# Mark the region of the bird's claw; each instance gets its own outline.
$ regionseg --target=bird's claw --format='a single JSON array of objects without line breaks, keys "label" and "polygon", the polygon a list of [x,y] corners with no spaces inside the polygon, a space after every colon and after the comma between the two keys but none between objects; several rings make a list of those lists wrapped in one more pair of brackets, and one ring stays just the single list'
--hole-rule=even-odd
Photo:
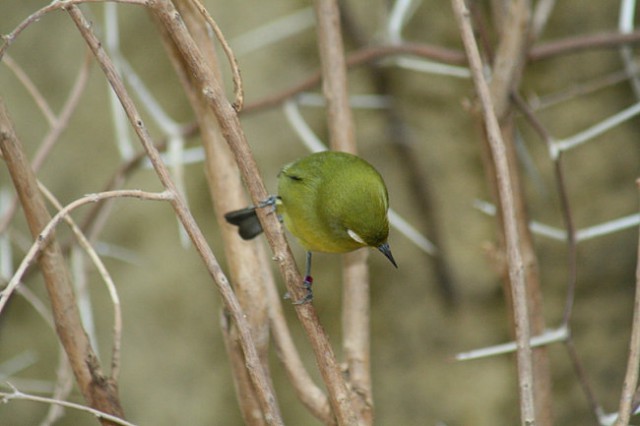
[{"label": "bird's claw", "polygon": [[[277,206],[280,202],[280,198],[279,197],[274,195],[270,195],[269,197],[264,200],[263,200],[258,204],[257,208],[261,208],[270,207],[269,214],[271,214],[277,212]],[[281,215],[277,215],[277,217],[280,223],[284,222]]]},{"label": "bird's claw", "polygon": [[263,200],[258,204],[258,208],[262,208],[272,206],[276,206],[276,205],[278,201],[278,197],[274,195],[270,195],[269,197],[264,200]]},{"label": "bird's claw", "polygon": [[[306,292],[305,296],[298,300],[292,302],[293,305],[300,305],[304,304],[309,303],[313,300],[313,296],[312,287],[313,279],[310,275],[306,275],[303,284],[304,289],[305,287]],[[284,296],[285,299],[291,299],[291,295],[287,292]]]}]

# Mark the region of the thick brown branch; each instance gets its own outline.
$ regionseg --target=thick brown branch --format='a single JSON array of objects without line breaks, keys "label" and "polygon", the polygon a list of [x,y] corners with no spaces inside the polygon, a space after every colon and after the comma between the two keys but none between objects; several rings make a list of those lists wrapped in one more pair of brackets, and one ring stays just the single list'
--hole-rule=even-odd
[{"label": "thick brown branch", "polygon": [[[158,25],[166,49],[196,115],[206,156],[205,169],[216,218],[220,225],[230,276],[240,304],[246,314],[259,357],[270,383],[268,360],[269,334],[267,301],[265,293],[267,285],[275,286],[266,254],[261,244],[245,242],[238,237],[235,227],[226,223],[223,216],[228,210],[246,205],[243,188],[233,156],[220,132],[217,120],[184,64],[181,55],[162,25]],[[231,364],[237,398],[245,424],[252,426],[261,426],[267,423],[259,403],[260,399],[256,393],[262,390],[254,387],[245,365],[245,358],[239,340],[237,328],[226,313],[221,314],[221,326],[227,351]],[[209,36],[206,23],[202,15],[208,15],[201,4],[196,5],[190,0],[176,0],[176,4],[190,32],[201,50],[209,68],[221,79],[215,45]],[[236,67],[236,88],[242,87]],[[227,50],[228,59],[233,63],[233,53]],[[219,39],[224,40],[219,29],[215,32]],[[207,22],[216,24],[210,16]]]},{"label": "thick brown branch", "polygon": [[[239,121],[238,114],[226,98],[224,89],[206,65],[201,53],[186,30],[177,12],[169,0],[158,0],[150,2],[153,12],[165,28],[183,57],[184,61],[218,121],[219,126],[235,157],[254,204],[256,205],[267,198],[267,192]],[[312,304],[296,304],[296,312],[312,344],[319,368],[329,392],[331,404],[339,423],[350,424],[349,418],[343,409],[345,384],[338,364],[325,332],[320,324],[315,310]],[[266,209],[258,209],[258,214],[265,233],[286,283],[288,291],[294,301],[302,299],[306,291],[302,285],[302,281],[291,252],[282,232],[280,224],[274,214]]]},{"label": "thick brown branch", "polygon": [[[210,275],[217,287],[227,308],[238,327],[241,343],[246,359],[246,365],[253,384],[262,391],[257,393],[261,397],[260,403],[268,423],[276,425],[282,424],[282,420],[250,333],[250,329],[243,311],[203,234],[179,193],[151,138],[137,109],[100,42],[92,31],[91,27],[79,9],[75,6],[70,6],[67,10],[82,35],[96,57],[110,84],[120,101],[134,130],[139,138],[152,164],[163,187],[173,195],[171,202],[175,212],[205,264]],[[178,15],[171,5],[171,10],[164,18],[173,22]],[[184,31],[184,26],[179,27]]]}]

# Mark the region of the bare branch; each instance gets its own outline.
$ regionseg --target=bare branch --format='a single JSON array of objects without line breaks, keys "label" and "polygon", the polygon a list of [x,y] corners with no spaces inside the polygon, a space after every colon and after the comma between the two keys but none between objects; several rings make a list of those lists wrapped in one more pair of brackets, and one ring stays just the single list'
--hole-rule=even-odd
[{"label": "bare branch", "polygon": [[103,411],[82,405],[62,400],[49,398],[23,393],[9,383],[9,385],[12,389],[12,393],[0,392],[0,396],[3,402],[5,403],[12,400],[24,400],[48,404],[61,406],[87,412],[93,415],[98,419],[107,421],[110,424],[126,426],[136,426],[135,424],[128,422],[120,417],[112,415]]},{"label": "bare branch", "polygon": [[[44,103],[39,107],[45,111],[50,111],[45,113],[51,127],[37,151],[32,162],[32,167],[35,173],[40,169],[52,148],[58,140],[62,133],[68,126],[70,118],[76,110],[87,83],[88,79],[91,62],[91,57],[88,51],[72,88],[59,115],[55,116],[48,105],[45,100],[34,85],[29,91],[34,91],[33,95],[35,100],[39,103]],[[9,207],[0,218],[0,232],[2,232],[8,225],[16,211],[18,201],[16,197]],[[5,56],[4,60],[9,63],[13,63],[13,68],[19,73],[23,73],[18,66],[19,65],[12,62],[9,56]],[[29,80],[26,74],[19,79],[27,86]]]},{"label": "bare branch", "polygon": [[[370,373],[369,292],[369,276],[366,262],[369,253],[366,249],[343,255],[343,302],[342,309],[343,343],[350,386],[355,394],[349,395],[349,390],[344,387],[344,383],[339,384],[340,394],[336,395],[341,405],[341,415],[337,415],[339,424],[373,424],[373,402]],[[316,28],[321,65],[323,93],[327,103],[327,122],[332,150],[356,153],[357,149],[352,112],[349,103],[349,96],[347,80],[347,68],[340,25],[340,13],[337,0],[315,0],[314,4],[317,24]]]},{"label": "bare branch", "polygon": [[484,121],[487,129],[487,134],[496,167],[496,174],[500,196],[507,250],[509,276],[512,284],[511,289],[515,312],[515,329],[517,346],[518,372],[520,395],[521,420],[523,425],[533,425],[536,420],[533,388],[533,371],[530,342],[530,327],[524,275],[524,264],[518,241],[518,226],[515,220],[515,209],[513,197],[513,188],[508,177],[509,172],[505,154],[505,148],[497,118],[494,112],[493,101],[483,74],[483,66],[469,18],[469,12],[463,0],[452,0],[453,9],[457,20],[471,69],[476,90],[480,99]]},{"label": "bare branch", "polygon": [[[614,426],[625,426],[629,424],[629,420],[633,406],[633,401],[635,392],[638,385],[638,371],[640,363],[640,239],[639,237],[637,253],[636,280],[636,284],[634,304],[632,330],[629,347],[629,354],[627,364],[627,370],[625,376],[623,388],[618,411],[618,418]],[[640,190],[640,178],[635,182]]]},{"label": "bare branch", "polygon": [[37,235],[36,239],[22,261],[19,267],[7,286],[2,292],[0,299],[0,314],[11,294],[19,284],[27,267],[36,260],[43,250],[47,248],[50,240],[54,235],[55,229],[59,223],[67,217],[69,213],[77,208],[87,204],[112,198],[130,197],[148,200],[170,200],[173,196],[169,192],[155,193],[147,192],[139,190],[117,190],[87,195],[74,201],[63,208],[45,224]]},{"label": "bare branch", "polygon": [[237,60],[235,55],[225,38],[223,33],[213,18],[199,0],[191,0],[201,14],[213,30],[222,47],[231,67],[233,78],[235,97],[233,104],[234,109],[239,112],[243,109],[244,99],[244,91]]},{"label": "bare branch", "polygon": [[[39,261],[51,303],[58,334],[68,356],[79,386],[85,398],[94,408],[121,417],[123,413],[118,397],[117,383],[103,375],[96,355],[82,326],[71,284],[69,274],[60,247],[53,236],[46,240],[41,238],[41,233],[51,218],[38,191],[36,179],[14,130],[3,102],[0,101],[0,147],[25,213],[29,227],[37,245],[41,245],[42,251]],[[0,311],[7,299],[3,293],[0,303]]]},{"label": "bare branch", "polygon": [[[81,12],[76,6],[71,6],[66,9],[96,57],[108,80],[121,102],[133,127],[150,159],[161,183],[172,196],[172,206],[178,217],[203,260],[210,275],[216,284],[226,306],[237,325],[240,333],[240,338],[246,358],[247,368],[255,386],[262,390],[258,394],[263,397],[260,402],[268,422],[275,424],[283,424],[277,407],[250,333],[250,329],[242,309],[204,236],[184,202],[171,178],[169,173],[151,139],[142,119],[115,70],[112,63]],[[168,8],[161,9],[159,2],[151,2],[150,5],[159,16],[178,26],[184,32],[184,26],[179,24],[175,21],[177,13],[169,3]]]},{"label": "bare branch", "polygon": [[[266,287],[275,285],[265,250],[258,242],[247,243],[238,238],[236,230],[222,218],[229,208],[237,208],[246,203],[242,184],[232,154],[220,132],[216,117],[209,108],[205,99],[184,63],[181,55],[162,25],[158,25],[165,46],[196,115],[205,152],[205,170],[216,219],[220,226],[231,279],[240,304],[246,314],[256,348],[265,372],[269,375],[269,331]],[[239,341],[236,326],[227,313],[223,312],[219,316],[226,349],[231,363],[237,398],[244,421],[248,425],[262,426],[267,421],[260,406],[259,388],[254,387],[245,365],[245,357]],[[220,78],[216,48],[209,34],[210,30],[205,19],[208,13],[191,0],[175,2],[190,33],[201,50],[209,68]],[[266,376],[272,388],[271,377]]]},{"label": "bare branch", "polygon": [[[178,15],[171,3],[165,0],[152,1],[154,13],[166,28],[206,98],[208,104],[216,116],[223,134],[233,152],[254,204],[258,205],[261,201],[267,198],[267,193],[241,127],[237,113],[227,101],[220,83],[206,66],[201,54],[179,20],[175,19]],[[295,306],[297,314],[312,344],[321,373],[328,388],[334,414],[339,417],[343,400],[338,397],[344,394],[344,380],[326,335],[318,320],[316,312],[312,304],[300,304]],[[276,217],[265,209],[258,209],[257,212],[267,239],[271,246],[292,299],[299,300],[304,296],[305,290],[301,284],[302,280]]]}]

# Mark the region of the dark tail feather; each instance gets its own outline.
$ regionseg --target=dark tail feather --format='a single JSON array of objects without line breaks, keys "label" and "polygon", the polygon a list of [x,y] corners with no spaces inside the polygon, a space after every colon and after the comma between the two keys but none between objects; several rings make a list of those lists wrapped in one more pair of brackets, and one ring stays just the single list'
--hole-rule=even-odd
[{"label": "dark tail feather", "polygon": [[264,231],[263,230],[256,213],[256,207],[248,207],[243,209],[229,212],[223,215],[228,223],[238,226],[239,235],[246,240],[252,239]]}]

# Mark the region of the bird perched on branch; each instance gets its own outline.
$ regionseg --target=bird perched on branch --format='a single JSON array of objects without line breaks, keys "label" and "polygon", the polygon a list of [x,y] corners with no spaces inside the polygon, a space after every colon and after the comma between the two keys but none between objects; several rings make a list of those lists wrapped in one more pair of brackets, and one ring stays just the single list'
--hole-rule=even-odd
[{"label": "bird perched on branch", "polygon": [[386,256],[397,269],[387,240],[389,232],[387,212],[389,207],[387,190],[381,175],[366,161],[354,155],[342,152],[325,151],[306,156],[283,167],[278,176],[278,196],[269,198],[256,207],[250,207],[225,214],[225,219],[230,223],[239,227],[239,234],[244,239],[251,239],[263,232],[255,209],[275,204],[277,213],[282,219],[286,228],[295,236],[307,251],[307,262],[304,284],[308,294],[304,299],[293,303],[305,303],[312,300],[311,252],[344,253],[363,247],[374,247]]}]

